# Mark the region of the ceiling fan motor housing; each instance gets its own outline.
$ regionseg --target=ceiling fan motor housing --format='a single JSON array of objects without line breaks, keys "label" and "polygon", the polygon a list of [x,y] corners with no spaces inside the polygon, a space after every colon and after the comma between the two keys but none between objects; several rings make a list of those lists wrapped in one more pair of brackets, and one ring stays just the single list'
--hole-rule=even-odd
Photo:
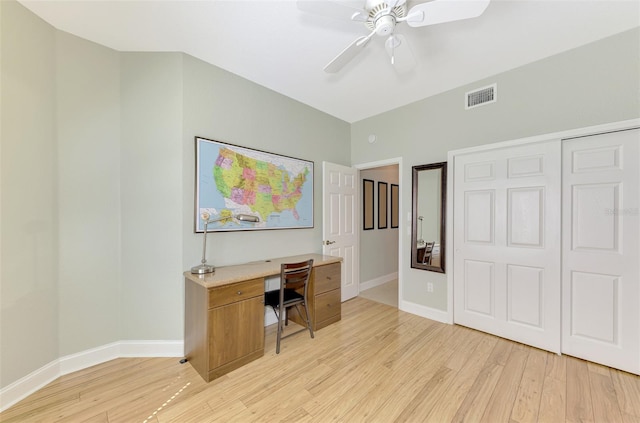
[{"label": "ceiling fan motor housing", "polygon": [[385,36],[393,33],[398,18],[404,17],[406,14],[406,8],[404,0],[396,3],[395,7],[390,8],[390,7],[386,0],[366,0],[366,9],[369,15],[365,25],[369,30],[373,31],[380,36]]},{"label": "ceiling fan motor housing", "polygon": [[395,18],[391,15],[385,15],[378,18],[375,22],[375,30],[377,35],[383,36],[388,35],[392,33],[395,27],[396,22]]}]

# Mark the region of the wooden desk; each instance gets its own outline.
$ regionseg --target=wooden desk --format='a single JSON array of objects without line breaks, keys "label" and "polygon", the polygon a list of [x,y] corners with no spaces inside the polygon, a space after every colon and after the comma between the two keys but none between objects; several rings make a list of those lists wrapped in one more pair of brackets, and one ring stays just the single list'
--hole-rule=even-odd
[{"label": "wooden desk", "polygon": [[[198,276],[185,271],[185,357],[204,379],[208,382],[264,355],[264,300],[265,278],[280,275],[280,263],[304,261],[313,258],[314,262],[309,289],[309,307],[314,331],[341,319],[340,290],[341,258],[314,254],[306,254],[230,266],[218,267],[214,273]],[[295,321],[297,316],[289,316]]]}]

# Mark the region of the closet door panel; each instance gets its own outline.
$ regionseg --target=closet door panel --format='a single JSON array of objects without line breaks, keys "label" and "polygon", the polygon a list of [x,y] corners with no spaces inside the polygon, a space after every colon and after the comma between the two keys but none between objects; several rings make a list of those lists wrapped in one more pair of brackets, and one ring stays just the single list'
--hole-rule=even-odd
[{"label": "closet door panel", "polygon": [[604,210],[619,210],[621,207],[618,183],[607,183],[605,184],[575,184],[571,187],[572,211],[571,221],[572,243],[572,250],[576,251],[613,252],[619,252],[618,235],[619,219],[617,214],[613,213],[607,214]]},{"label": "closet door panel", "polygon": [[620,280],[619,276],[579,272],[571,272],[571,287],[570,316],[571,326],[570,330],[571,336],[580,338],[583,340],[609,344],[613,346],[617,345],[619,341],[619,321],[617,312],[620,301],[618,288]]},{"label": "closet door panel", "polygon": [[491,245],[494,243],[494,235],[495,229],[494,225],[495,193],[493,190],[477,190],[473,191],[469,191],[465,193],[465,241],[468,243]]},{"label": "closet door panel", "polygon": [[508,242],[510,246],[517,247],[544,248],[544,240],[544,187],[529,187],[525,188],[509,189],[507,193],[509,210],[508,215],[509,219],[507,223],[508,227]]},{"label": "closet door panel", "polygon": [[495,317],[494,302],[495,282],[494,278],[495,272],[495,265],[491,262],[472,260],[466,260],[464,264],[465,268],[464,281],[465,287],[464,291],[465,299],[465,311],[472,313],[477,313],[491,317]]},{"label": "closet door panel", "polygon": [[543,325],[544,321],[543,299],[544,297],[543,287],[544,279],[544,268],[514,265],[507,265],[507,272],[508,312],[508,320],[515,323],[538,329],[544,329]]},{"label": "closet door panel", "polygon": [[640,157],[640,130],[635,129],[563,141],[563,265],[563,333],[562,352],[634,373],[640,373],[640,254],[639,247],[640,229],[638,208],[640,179],[638,169]]},{"label": "closet door panel", "polygon": [[560,239],[561,148],[559,139],[531,144],[521,145],[455,156],[454,168],[454,322],[463,325],[555,352],[559,352],[561,327],[560,318]]}]

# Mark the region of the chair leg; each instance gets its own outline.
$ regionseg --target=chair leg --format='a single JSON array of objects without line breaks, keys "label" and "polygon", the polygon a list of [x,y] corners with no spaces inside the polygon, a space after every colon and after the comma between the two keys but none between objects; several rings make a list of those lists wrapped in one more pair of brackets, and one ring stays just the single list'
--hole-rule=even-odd
[{"label": "chair leg", "polygon": [[[310,333],[311,338],[314,338],[314,335],[311,323],[310,316],[306,303],[304,303],[303,306],[305,310],[306,320],[306,324],[308,329]],[[302,317],[302,316],[296,304],[296,308],[297,310],[299,315]]]},{"label": "chair leg", "polygon": [[278,321],[277,326],[278,324],[277,333],[277,334],[276,354],[279,354],[280,350],[280,345],[282,332],[284,328],[283,327],[282,315],[284,310],[282,305],[280,305],[279,310],[278,317]]}]

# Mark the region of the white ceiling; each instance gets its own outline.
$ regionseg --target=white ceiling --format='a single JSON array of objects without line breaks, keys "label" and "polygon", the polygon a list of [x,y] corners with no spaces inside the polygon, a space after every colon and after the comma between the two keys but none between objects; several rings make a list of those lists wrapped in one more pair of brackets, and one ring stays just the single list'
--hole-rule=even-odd
[{"label": "white ceiling", "polygon": [[[390,64],[381,39],[373,38],[363,53],[336,74],[327,74],[321,69],[356,38],[369,33],[362,23],[333,20],[299,11],[294,0],[230,0],[172,1],[82,0],[70,1],[48,0],[19,0],[24,5],[56,28],[120,51],[182,51],[348,122],[354,122],[442,92],[632,28],[640,26],[640,0],[493,0],[483,15],[478,18],[418,28],[401,25],[396,30],[405,35],[417,60],[417,65],[410,73],[398,74]],[[423,2],[408,0],[408,6]]]}]

